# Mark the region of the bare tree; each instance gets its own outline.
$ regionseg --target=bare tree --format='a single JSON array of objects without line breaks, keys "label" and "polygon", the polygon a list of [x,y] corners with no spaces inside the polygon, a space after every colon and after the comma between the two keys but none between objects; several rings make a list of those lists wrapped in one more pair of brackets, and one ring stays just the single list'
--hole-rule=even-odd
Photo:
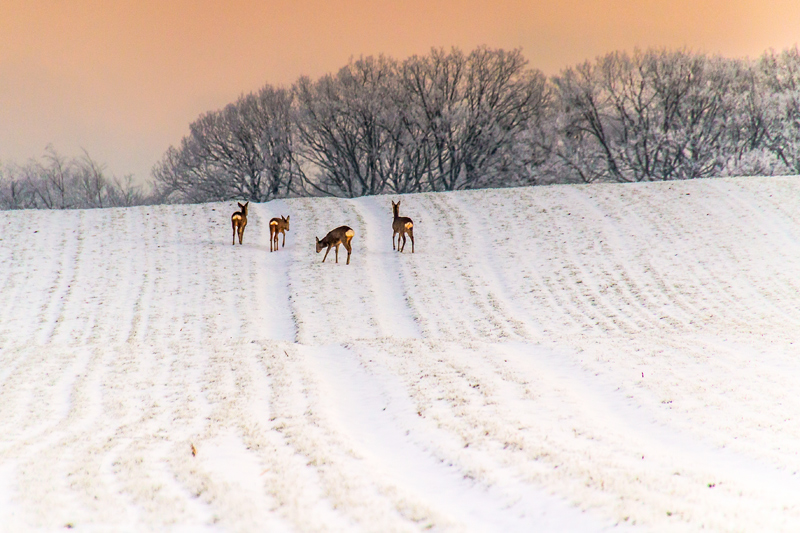
[{"label": "bare tree", "polygon": [[800,173],[800,52],[796,46],[780,53],[772,51],[765,53],[755,66],[754,92],[761,96],[759,104],[752,107],[750,115],[753,121],[758,121],[758,129],[754,128],[755,132],[759,136],[756,144],[763,144],[770,152],[776,156],[786,169],[793,173]]},{"label": "bare tree", "polygon": [[464,78],[466,74],[466,58],[460,50],[454,49],[447,53],[440,49],[435,49],[427,56],[414,56],[405,61],[402,68],[402,82],[410,103],[406,111],[405,124],[417,146],[425,150],[424,159],[428,190],[453,190],[463,188],[464,148],[463,136],[466,132],[466,104],[464,96]]},{"label": "bare tree", "polygon": [[[514,163],[518,154],[511,151],[516,137],[525,133],[529,136],[535,136],[538,131],[536,126],[545,115],[549,104],[549,91],[546,84],[546,79],[541,72],[527,68],[528,63],[519,51],[490,50],[484,47],[471,52],[467,59],[467,73],[465,91],[468,114],[465,162],[465,180],[469,188],[497,185],[511,181],[519,170]],[[538,158],[534,156],[522,160],[528,165],[534,165]]]},{"label": "bare tree", "polygon": [[392,184],[397,185],[403,159],[400,116],[396,111],[393,99],[397,76],[397,66],[393,60],[381,56],[377,58],[369,57],[350,62],[334,76],[325,76],[316,82],[304,77],[295,84],[294,89],[298,101],[297,129],[302,145],[301,154],[305,160],[316,168],[317,172],[307,183],[320,193],[349,197],[379,194]]},{"label": "bare tree", "polygon": [[34,168],[38,171],[40,179],[36,180],[29,178],[34,187],[36,193],[47,208],[54,208],[65,209],[70,207],[69,190],[69,163],[66,158],[57,153],[50,144],[46,149],[43,159],[49,165],[33,164]]},{"label": "bare tree", "polygon": [[226,106],[223,110],[204,114],[190,126],[190,134],[182,140],[179,148],[171,147],[152,172],[161,198],[192,202],[238,199],[244,199],[259,202],[290,195],[295,189],[293,183],[298,174],[295,169],[292,122],[292,96],[289,91],[266,86],[256,94],[243,95],[236,103]]},{"label": "bare tree", "polygon": [[[481,47],[466,56],[457,48],[447,52],[435,49],[427,56],[414,56],[403,62],[402,83],[410,104],[404,111],[404,123],[409,136],[419,148],[419,161],[424,161],[428,188],[432,190],[450,190],[499,185],[513,180],[523,167],[537,164],[537,157],[522,158],[526,165],[515,165],[521,152],[513,150],[516,138],[526,132],[528,136],[538,135],[539,129],[533,125],[544,117],[549,105],[549,91],[545,77],[538,71],[529,69],[519,49],[509,52]],[[528,147],[535,145],[529,137]]]},{"label": "bare tree", "polygon": [[727,134],[732,119],[735,100],[733,68],[731,61],[684,52],[649,51],[644,53],[637,51],[631,56],[624,53],[614,53],[565,71],[553,80],[558,94],[562,116],[560,120],[561,138],[554,151],[565,170],[575,181],[642,181],[695,178],[715,175],[725,166]]},{"label": "bare tree", "polygon": [[127,176],[121,180],[106,173],[104,166],[92,159],[85,150],[80,158],[65,158],[49,145],[41,160],[30,160],[27,164],[20,166],[14,165],[8,166],[0,176],[0,209],[61,209],[128,206],[151,202],[150,198],[143,194],[140,187],[133,184],[132,176]]}]

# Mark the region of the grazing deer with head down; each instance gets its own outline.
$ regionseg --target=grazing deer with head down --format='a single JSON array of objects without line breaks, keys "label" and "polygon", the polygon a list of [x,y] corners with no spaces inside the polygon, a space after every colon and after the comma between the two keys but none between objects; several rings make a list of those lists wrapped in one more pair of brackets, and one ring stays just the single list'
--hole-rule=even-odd
[{"label": "grazing deer with head down", "polygon": [[269,223],[270,233],[270,251],[273,252],[273,241],[274,243],[274,251],[278,251],[278,235],[279,233],[283,234],[283,240],[282,247],[285,247],[285,231],[290,230],[289,216],[285,217],[278,217],[272,218]]},{"label": "grazing deer with head down", "polygon": [[231,217],[233,232],[233,240],[232,244],[235,245],[236,236],[238,231],[239,242],[241,246],[242,242],[245,227],[247,224],[247,214],[249,201],[243,204],[236,202],[240,208],[240,211],[236,211]]},{"label": "grazing deer with head down", "polygon": [[316,237],[316,252],[319,253],[323,248],[328,247],[322,262],[324,262],[331,248],[335,246],[336,263],[338,263],[338,254],[339,244],[344,245],[347,251],[347,264],[349,265],[352,248],[350,243],[354,235],[354,231],[349,226],[341,226],[331,231],[321,240]]},{"label": "grazing deer with head down", "polygon": [[[406,243],[406,233],[410,237],[412,244],[412,253],[414,253],[413,221],[407,217],[400,217],[399,212],[400,200],[396,203],[392,200],[392,208],[394,217],[392,225],[393,233],[393,251],[395,248],[395,236],[397,236],[397,250],[401,252],[403,251]],[[401,236],[403,240],[402,249],[400,245],[400,240]]]}]

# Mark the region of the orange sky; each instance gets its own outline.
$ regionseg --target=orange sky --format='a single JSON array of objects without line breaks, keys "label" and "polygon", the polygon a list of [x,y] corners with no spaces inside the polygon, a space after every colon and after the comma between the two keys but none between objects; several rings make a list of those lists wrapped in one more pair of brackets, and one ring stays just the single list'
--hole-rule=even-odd
[{"label": "orange sky", "polygon": [[457,46],[467,51],[480,44],[507,49],[520,47],[533,66],[553,75],[562,68],[611,51],[653,47],[683,47],[730,56],[756,56],[768,48],[783,49],[800,42],[800,3],[796,0],[559,0],[542,1],[410,0],[391,2],[376,0],[329,1],[297,0],[0,0],[0,161],[23,161],[42,154],[48,142],[66,156],[78,155],[82,147],[117,176],[132,173],[142,182],[170,144],[177,144],[199,113],[217,108],[268,83],[289,85],[301,75],[315,76],[339,69],[352,56],[386,54],[399,59],[434,48]]}]

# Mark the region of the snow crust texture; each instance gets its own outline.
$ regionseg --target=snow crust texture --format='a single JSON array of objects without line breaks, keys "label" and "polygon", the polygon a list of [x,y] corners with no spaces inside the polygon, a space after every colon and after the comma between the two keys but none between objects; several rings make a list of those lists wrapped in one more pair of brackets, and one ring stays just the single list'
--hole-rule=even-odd
[{"label": "snow crust texture", "polygon": [[[243,246],[230,246],[232,203],[81,211],[2,212],[0,222],[0,531],[332,531],[699,531],[800,531],[800,178],[745,178],[625,185],[562,186],[403,196],[400,214],[414,219],[416,253],[391,251],[391,197],[298,199],[251,205]],[[345,223],[355,230],[351,265],[314,254],[314,239]],[[292,215],[285,248],[270,254],[268,220],[278,215]]]}]

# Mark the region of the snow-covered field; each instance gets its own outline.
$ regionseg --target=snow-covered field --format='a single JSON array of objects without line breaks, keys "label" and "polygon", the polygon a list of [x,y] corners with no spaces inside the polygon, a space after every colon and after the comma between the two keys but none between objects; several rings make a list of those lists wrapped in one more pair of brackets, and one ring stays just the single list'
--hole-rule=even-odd
[{"label": "snow-covered field", "polygon": [[[390,197],[291,200],[251,206],[243,247],[231,246],[230,216],[236,203],[80,211],[2,212],[0,221],[0,531],[142,531],[602,531],[616,528],[653,531],[800,531],[800,178],[748,178],[628,185],[565,186],[404,196],[400,213],[415,220],[416,254],[392,252]],[[314,254],[314,238],[343,223],[356,230],[351,266]],[[270,254],[268,219],[291,214],[286,248]]]}]

